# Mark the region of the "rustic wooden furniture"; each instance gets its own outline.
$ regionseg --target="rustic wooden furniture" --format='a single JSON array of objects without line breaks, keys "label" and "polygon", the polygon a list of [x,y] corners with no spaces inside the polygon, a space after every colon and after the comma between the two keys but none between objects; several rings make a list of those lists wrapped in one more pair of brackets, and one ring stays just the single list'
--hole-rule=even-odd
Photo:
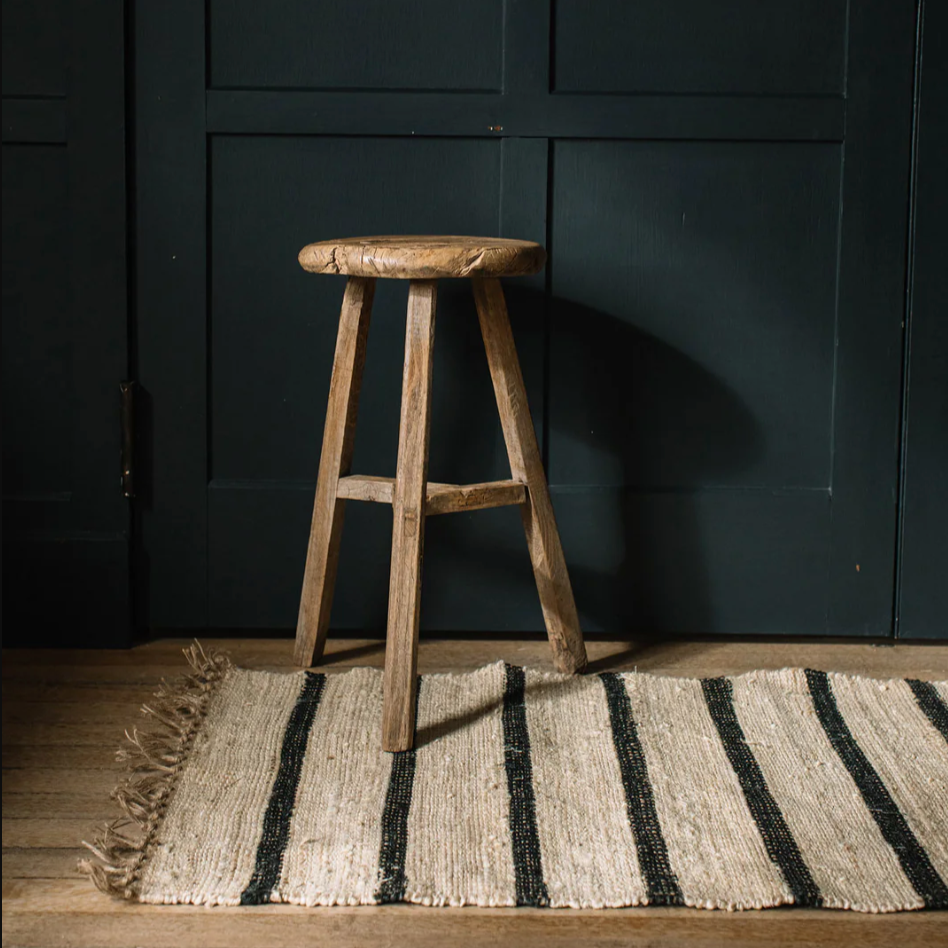
[{"label": "rustic wooden furniture", "polygon": [[[309,272],[348,275],[341,312],[297,628],[295,661],[304,667],[319,661],[326,643],[346,500],[391,503],[394,516],[384,688],[382,746],[391,752],[409,749],[413,741],[424,524],[428,515],[519,504],[555,666],[563,672],[575,672],[587,664],[584,644],[499,278],[537,273],[545,265],[546,251],[537,243],[493,238],[399,236],[348,239],[310,244],[299,253],[300,264]],[[431,483],[427,478],[433,346],[438,279],[470,277],[511,468],[510,480],[468,485]],[[376,278],[410,280],[396,478],[350,474],[358,400]]]}]

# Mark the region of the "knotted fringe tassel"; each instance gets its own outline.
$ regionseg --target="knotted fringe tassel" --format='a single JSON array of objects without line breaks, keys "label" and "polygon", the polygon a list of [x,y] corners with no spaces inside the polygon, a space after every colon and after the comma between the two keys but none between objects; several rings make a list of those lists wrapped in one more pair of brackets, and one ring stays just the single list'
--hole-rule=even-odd
[{"label": "knotted fringe tassel", "polygon": [[142,711],[151,717],[154,727],[143,733],[135,729],[125,735],[130,745],[117,751],[117,759],[127,765],[128,775],[112,794],[125,815],[106,825],[103,834],[91,843],[82,841],[93,857],[78,860],[79,871],[90,876],[100,891],[131,900],[149,847],[204,718],[211,698],[231,667],[229,657],[213,651],[205,651],[197,641],[183,651],[192,671],[170,685],[164,681],[151,703],[143,706]]}]

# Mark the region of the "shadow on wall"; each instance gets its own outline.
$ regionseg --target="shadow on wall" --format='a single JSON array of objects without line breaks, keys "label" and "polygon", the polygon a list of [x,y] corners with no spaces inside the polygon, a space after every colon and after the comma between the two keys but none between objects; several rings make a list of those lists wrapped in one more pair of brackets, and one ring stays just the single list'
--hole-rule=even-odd
[{"label": "shadow on wall", "polygon": [[[688,355],[636,327],[634,314],[612,315],[559,297],[546,301],[541,293],[508,284],[505,289],[517,339],[541,332],[545,317],[550,324],[547,465],[558,521],[584,630],[645,636],[681,632],[718,632],[709,579],[709,551],[701,534],[699,507],[708,487],[735,484],[762,452],[763,434],[751,410],[729,386]],[[523,544],[500,551],[464,540],[458,531],[450,539],[455,567],[459,559],[480,588],[487,590],[521,568],[527,557]],[[449,449],[455,457],[454,469],[465,470],[479,463],[471,454],[491,438],[484,426],[497,424],[480,400],[456,404],[457,422]],[[470,372],[470,363],[484,357],[479,341],[466,334],[463,346],[454,345],[448,358],[459,373]],[[532,584],[528,569],[521,575]]]}]

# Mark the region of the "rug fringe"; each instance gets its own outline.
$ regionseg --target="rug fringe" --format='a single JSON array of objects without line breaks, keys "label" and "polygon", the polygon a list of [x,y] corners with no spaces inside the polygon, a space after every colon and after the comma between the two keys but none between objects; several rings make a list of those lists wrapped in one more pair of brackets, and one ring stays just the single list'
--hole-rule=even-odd
[{"label": "rug fringe", "polygon": [[117,751],[117,760],[126,764],[127,776],[111,795],[125,814],[106,825],[101,835],[90,842],[82,841],[93,857],[78,860],[78,870],[89,876],[100,890],[114,896],[131,900],[149,846],[205,716],[210,699],[233,664],[225,654],[204,648],[196,641],[182,651],[192,670],[170,685],[163,680],[152,701],[141,708],[155,725],[144,733],[136,729],[126,735],[129,745]]}]

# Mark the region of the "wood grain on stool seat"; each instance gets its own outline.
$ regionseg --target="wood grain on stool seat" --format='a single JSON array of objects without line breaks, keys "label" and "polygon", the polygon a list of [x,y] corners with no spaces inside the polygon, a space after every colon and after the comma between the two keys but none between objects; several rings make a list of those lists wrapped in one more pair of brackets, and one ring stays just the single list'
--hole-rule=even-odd
[{"label": "wood grain on stool seat", "polygon": [[403,235],[338,239],[309,244],[299,253],[299,262],[305,270],[315,273],[402,279],[417,279],[526,276],[539,272],[545,264],[546,254],[542,246],[533,242],[509,239],[453,236],[407,236]]}]

